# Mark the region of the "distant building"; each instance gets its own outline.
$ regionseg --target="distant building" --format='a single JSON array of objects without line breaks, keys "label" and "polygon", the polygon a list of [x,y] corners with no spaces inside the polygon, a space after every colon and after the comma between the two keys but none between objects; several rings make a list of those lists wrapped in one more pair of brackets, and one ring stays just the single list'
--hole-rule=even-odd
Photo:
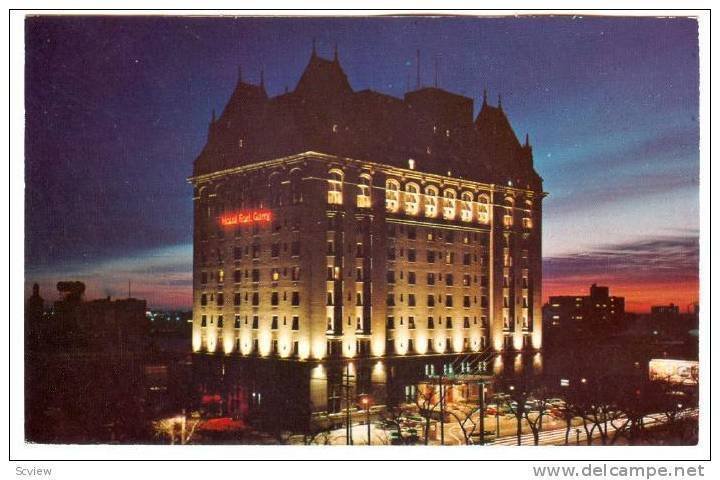
[{"label": "distant building", "polygon": [[625,297],[610,296],[608,287],[593,284],[590,288],[590,294],[586,296],[549,296],[549,303],[544,306],[543,311],[544,334],[547,343],[558,344],[563,342],[588,338],[594,335],[614,333],[620,326],[625,314]]},{"label": "distant building", "polygon": [[651,317],[656,321],[678,320],[680,317],[680,311],[679,306],[675,305],[672,303],[668,305],[651,306]]},{"label": "distant building", "polygon": [[113,300],[109,298],[90,301],[83,300],[85,285],[81,282],[58,282],[57,287],[63,298],[55,302],[50,312],[43,313],[43,301],[39,294],[39,289],[36,284],[33,289],[33,294],[28,300],[26,306],[26,336],[30,349],[38,351],[53,351],[69,353],[88,352],[120,353],[125,352],[140,352],[147,348],[149,341],[149,321],[146,317],[146,301],[132,298]]}]

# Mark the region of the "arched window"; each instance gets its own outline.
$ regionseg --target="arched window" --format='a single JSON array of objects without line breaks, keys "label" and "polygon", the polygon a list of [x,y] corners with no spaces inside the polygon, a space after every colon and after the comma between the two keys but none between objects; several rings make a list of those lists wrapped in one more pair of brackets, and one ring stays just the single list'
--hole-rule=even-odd
[{"label": "arched window", "polygon": [[289,175],[290,181],[290,186],[291,204],[298,204],[303,202],[302,187],[302,171],[298,168],[292,169]]},{"label": "arched window", "polygon": [[532,214],[532,205],[533,207],[532,201],[528,199],[529,200],[525,200],[524,205],[523,217],[522,224],[523,228],[527,229],[531,229],[533,227]]},{"label": "arched window", "polygon": [[361,174],[359,178],[358,184],[357,205],[358,208],[371,208],[371,179],[369,175],[365,174]]},{"label": "arched window", "polygon": [[472,221],[473,215],[473,193],[466,191],[461,193],[461,220],[467,222]]},{"label": "arched window", "polygon": [[513,211],[515,202],[513,198],[508,196],[504,201],[505,211],[503,221],[504,226],[509,227],[513,225]]},{"label": "arched window", "polygon": [[388,179],[386,182],[386,207],[387,211],[392,212],[397,212],[399,205],[399,182],[393,179]]},{"label": "arched window", "polygon": [[405,207],[405,212],[410,215],[417,215],[419,208],[419,188],[417,184],[413,183],[408,183],[405,187],[404,203]]},{"label": "arched window", "polygon": [[478,199],[478,220],[482,223],[488,223],[490,218],[489,199],[485,194],[481,194]]},{"label": "arched window", "polygon": [[343,181],[343,175],[342,171],[337,169],[329,170],[328,189],[328,204],[342,205]]},{"label": "arched window", "polygon": [[446,189],[443,193],[443,215],[445,219],[451,220],[455,218],[456,202],[456,192],[452,189]]},{"label": "arched window", "polygon": [[431,185],[426,187],[425,192],[425,216],[432,218],[436,217],[438,210],[438,191],[437,187]]}]

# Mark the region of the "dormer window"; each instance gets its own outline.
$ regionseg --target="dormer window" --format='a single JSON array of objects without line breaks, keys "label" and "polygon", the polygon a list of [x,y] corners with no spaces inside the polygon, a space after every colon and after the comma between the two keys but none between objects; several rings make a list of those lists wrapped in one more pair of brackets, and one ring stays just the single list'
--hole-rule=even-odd
[{"label": "dormer window", "polygon": [[431,148],[430,146],[426,146],[426,153],[427,155],[431,155]]},{"label": "dormer window", "polygon": [[409,169],[414,170],[415,168],[415,160],[413,159],[408,159],[408,167]]},{"label": "dormer window", "polygon": [[448,137],[449,139],[450,135],[450,130],[448,130],[450,129],[446,130],[446,137]]},{"label": "dormer window", "polygon": [[337,133],[339,129],[339,128],[338,124],[333,124],[332,128],[332,132],[335,133]]},{"label": "dormer window", "polygon": [[242,138],[241,137],[238,141],[238,146],[241,150],[244,146],[244,139]]}]

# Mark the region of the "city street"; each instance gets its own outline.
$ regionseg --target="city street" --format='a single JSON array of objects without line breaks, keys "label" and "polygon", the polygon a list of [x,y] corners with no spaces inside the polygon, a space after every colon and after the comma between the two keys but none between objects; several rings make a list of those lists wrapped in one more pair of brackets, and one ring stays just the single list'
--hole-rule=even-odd
[{"label": "city street", "polygon": [[[539,435],[539,445],[565,445],[565,422],[549,416],[543,420],[543,429]],[[506,415],[500,417],[500,438],[495,440],[490,437],[487,441],[487,445],[517,446],[516,421],[514,416]],[[445,445],[466,445],[462,430],[456,421],[444,423],[445,435]],[[391,445],[394,430],[380,428],[376,422],[372,422],[370,430],[371,445]],[[316,436],[313,444],[347,445],[345,428],[335,430]],[[576,418],[573,423],[569,438],[568,445],[586,445],[586,434],[580,419]],[[352,429],[352,445],[368,445],[368,430],[366,424],[355,424]],[[665,422],[664,414],[657,413],[644,417],[645,428],[650,428],[661,425]],[[521,445],[534,445],[533,435],[524,420],[521,438]],[[690,409],[678,414],[678,418],[697,418],[699,409]],[[487,431],[496,432],[496,417],[487,416],[485,425]],[[434,422],[434,428],[438,428],[436,435],[431,434],[430,445],[440,445],[440,426]],[[290,439],[290,444],[303,444],[303,436],[295,436]],[[422,444],[422,427],[418,425],[419,444]],[[615,429],[611,424],[607,425],[608,433],[611,437]],[[599,438],[600,434],[596,429],[593,434],[594,439]],[[475,443],[479,442],[479,436],[475,435],[472,439]]]}]

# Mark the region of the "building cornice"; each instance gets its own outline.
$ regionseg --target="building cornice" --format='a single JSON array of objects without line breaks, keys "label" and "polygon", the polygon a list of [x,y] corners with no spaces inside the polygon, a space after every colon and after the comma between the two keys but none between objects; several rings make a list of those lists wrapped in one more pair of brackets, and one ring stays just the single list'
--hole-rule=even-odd
[{"label": "building cornice", "polygon": [[259,162],[251,164],[188,177],[187,181],[192,184],[203,183],[235,174],[246,173],[289,163],[299,163],[304,161],[317,159],[332,162],[339,162],[367,169],[378,170],[407,179],[422,181],[432,180],[442,185],[452,185],[461,190],[465,187],[475,189],[480,189],[495,192],[509,193],[513,195],[522,194],[531,197],[545,198],[548,192],[539,192],[534,190],[476,181],[400,167],[369,161],[311,151]]}]

